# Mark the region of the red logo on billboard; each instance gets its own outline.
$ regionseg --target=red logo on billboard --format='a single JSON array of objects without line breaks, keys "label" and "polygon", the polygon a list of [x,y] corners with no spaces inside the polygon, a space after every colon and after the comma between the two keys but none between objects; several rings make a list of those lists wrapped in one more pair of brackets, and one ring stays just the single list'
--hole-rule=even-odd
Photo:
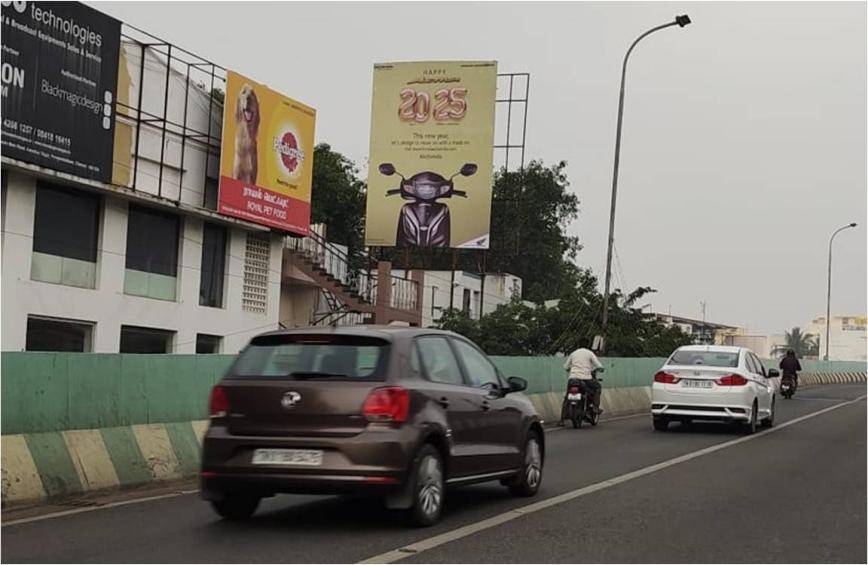
[{"label": "red logo on billboard", "polygon": [[287,171],[291,174],[295,174],[298,169],[304,160],[304,153],[299,147],[298,141],[295,135],[291,131],[286,131],[281,138],[274,138],[274,147]]}]

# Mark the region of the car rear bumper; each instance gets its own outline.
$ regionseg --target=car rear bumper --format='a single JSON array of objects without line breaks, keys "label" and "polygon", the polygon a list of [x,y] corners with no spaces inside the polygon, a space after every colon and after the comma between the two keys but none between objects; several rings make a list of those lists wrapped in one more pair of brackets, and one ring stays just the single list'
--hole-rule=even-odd
[{"label": "car rear bumper", "polygon": [[728,421],[749,421],[751,417],[752,403],[752,396],[748,390],[743,390],[709,393],[711,394],[673,392],[655,384],[652,388],[652,403],[651,412],[654,417],[674,419],[719,420]]},{"label": "car rear bumper", "polygon": [[[412,427],[369,426],[364,432],[348,437],[298,437],[242,436],[230,434],[225,426],[215,425],[210,427],[204,438],[201,475],[202,497],[210,500],[219,499],[227,492],[254,492],[263,496],[278,493],[299,493],[326,494],[350,492],[387,492],[401,486],[406,480],[419,433]],[[313,449],[323,451],[321,466],[252,464],[253,453],[258,448],[283,449]]]},{"label": "car rear bumper", "polygon": [[402,474],[393,476],[335,475],[289,473],[249,474],[233,472],[228,473],[208,471],[203,471],[200,479],[201,497],[206,500],[223,500],[227,494],[248,494],[260,496],[269,496],[279,493],[308,494],[333,494],[356,493],[387,494],[399,490],[406,479]]}]

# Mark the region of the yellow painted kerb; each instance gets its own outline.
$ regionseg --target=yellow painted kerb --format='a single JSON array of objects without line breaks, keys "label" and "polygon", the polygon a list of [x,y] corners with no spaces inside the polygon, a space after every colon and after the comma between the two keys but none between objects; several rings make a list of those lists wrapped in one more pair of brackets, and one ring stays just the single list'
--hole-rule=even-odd
[{"label": "yellow painted kerb", "polygon": [[71,459],[85,491],[119,486],[119,481],[113,465],[99,430],[75,430],[62,432]]},{"label": "yellow painted kerb", "polygon": [[38,472],[23,435],[4,435],[0,441],[0,451],[2,451],[2,489],[2,502],[45,498],[45,492]]},{"label": "yellow painted kerb", "polygon": [[142,454],[151,473],[155,480],[167,480],[181,478],[182,472],[168,435],[163,425],[159,424],[133,426],[133,431]]}]

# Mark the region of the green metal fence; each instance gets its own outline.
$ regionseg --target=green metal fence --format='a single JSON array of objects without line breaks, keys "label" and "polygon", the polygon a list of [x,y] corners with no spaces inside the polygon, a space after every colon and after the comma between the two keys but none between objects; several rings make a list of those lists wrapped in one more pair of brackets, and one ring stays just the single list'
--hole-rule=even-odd
[{"label": "green metal fence", "polygon": [[[111,427],[139,424],[192,421],[206,417],[208,392],[226,370],[233,359],[232,355],[157,355],[5,352],[0,355],[2,406],[2,434],[11,434]],[[562,357],[492,357],[495,363],[506,376],[521,376],[529,381],[528,393],[563,392],[567,380]],[[647,386],[665,361],[661,358],[602,358],[605,367],[604,386],[608,388]],[[866,372],[865,362],[801,362],[806,372]],[[767,361],[767,367],[776,366],[776,362]]]}]

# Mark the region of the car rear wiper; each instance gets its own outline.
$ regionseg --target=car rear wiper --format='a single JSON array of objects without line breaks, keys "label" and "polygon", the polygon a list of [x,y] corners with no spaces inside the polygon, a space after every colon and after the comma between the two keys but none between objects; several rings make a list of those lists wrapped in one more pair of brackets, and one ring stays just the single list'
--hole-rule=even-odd
[{"label": "car rear wiper", "polygon": [[307,379],[336,378],[347,378],[346,374],[339,373],[319,372],[311,371],[313,372],[293,372],[289,374],[290,377],[302,380]]}]

